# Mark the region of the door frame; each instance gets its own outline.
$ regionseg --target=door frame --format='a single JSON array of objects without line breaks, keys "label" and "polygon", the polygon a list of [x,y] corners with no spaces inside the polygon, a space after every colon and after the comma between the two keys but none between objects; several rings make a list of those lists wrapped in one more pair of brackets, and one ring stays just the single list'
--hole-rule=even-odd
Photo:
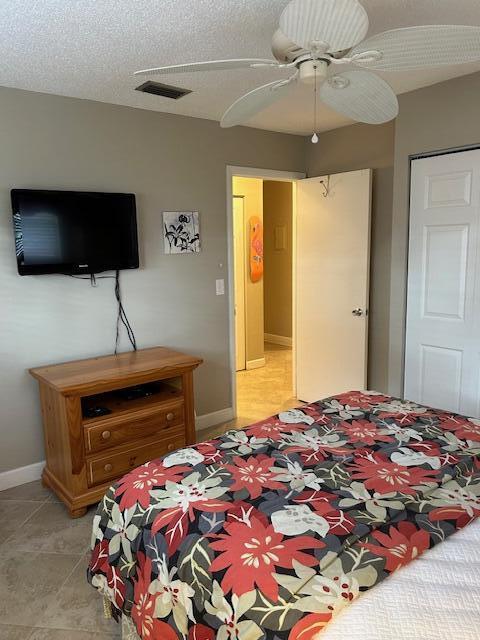
[{"label": "door frame", "polygon": [[[237,417],[236,357],[235,307],[234,257],[233,222],[233,177],[246,177],[293,183],[293,243],[292,265],[295,265],[296,253],[296,208],[295,185],[297,181],[307,177],[305,173],[284,171],[231,165],[226,166],[226,200],[228,264],[227,269],[229,321],[229,363],[231,382],[231,399],[234,419]],[[294,354],[296,340],[295,339],[295,313],[292,313],[292,349]],[[292,269],[292,305],[295,310],[295,269]],[[295,393],[295,371],[293,375],[294,395]]]},{"label": "door frame", "polygon": [[[234,322],[236,334],[234,343],[235,347],[235,367],[236,371],[246,369],[247,360],[246,347],[246,264],[245,260],[246,250],[245,238],[246,234],[245,225],[245,196],[241,196],[233,195],[232,200],[233,204],[237,200],[242,200],[242,229],[241,233],[242,255],[242,282],[240,283],[237,271],[237,257],[240,259],[240,255],[237,255],[237,241],[235,237],[236,225],[235,213],[233,213],[233,225],[234,242],[233,249],[234,257],[233,261],[234,273]],[[239,343],[237,331],[243,323],[243,361],[241,362],[242,368],[239,369],[237,356]],[[239,318],[238,310],[236,306],[237,298],[237,283],[243,290],[243,316],[241,324]]]}]

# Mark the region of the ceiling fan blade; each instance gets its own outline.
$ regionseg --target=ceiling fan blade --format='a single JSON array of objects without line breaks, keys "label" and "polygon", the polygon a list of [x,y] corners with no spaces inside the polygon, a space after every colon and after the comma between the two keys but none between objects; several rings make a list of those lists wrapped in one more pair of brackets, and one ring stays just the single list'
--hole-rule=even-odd
[{"label": "ceiling fan blade", "polygon": [[[390,30],[371,37],[354,48],[350,55],[355,63],[370,69],[385,71],[401,71],[447,64],[457,64],[480,61],[480,27],[476,26],[448,25],[426,25]],[[368,52],[380,52],[380,56],[369,56]]]},{"label": "ceiling fan blade", "polygon": [[306,49],[332,53],[350,48],[360,42],[366,35],[369,25],[368,15],[362,5],[356,0],[292,0],[286,7],[280,17],[280,29],[290,40]]},{"label": "ceiling fan blade", "polygon": [[238,59],[211,61],[203,62],[182,64],[148,69],[138,71],[133,75],[166,75],[170,74],[194,72],[237,69],[263,67],[267,66],[278,67],[279,63],[273,60],[265,59],[252,59]]},{"label": "ceiling fan blade", "polygon": [[398,100],[392,89],[383,79],[372,73],[362,70],[351,70],[331,77],[320,87],[320,98],[327,105],[345,116],[357,121],[370,124],[382,124],[395,118],[399,112]]},{"label": "ceiling fan blade", "polygon": [[245,123],[255,115],[274,103],[288,93],[297,76],[296,74],[287,80],[273,82],[262,86],[248,93],[240,98],[230,106],[223,116],[220,124],[222,128],[228,128]]}]

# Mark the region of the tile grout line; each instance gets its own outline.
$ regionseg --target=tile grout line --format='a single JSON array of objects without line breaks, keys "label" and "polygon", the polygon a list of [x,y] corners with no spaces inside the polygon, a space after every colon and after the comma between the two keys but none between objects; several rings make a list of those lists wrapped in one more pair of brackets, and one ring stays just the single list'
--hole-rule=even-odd
[{"label": "tile grout line", "polygon": [[[30,502],[37,503],[38,507],[32,511],[26,519],[20,523],[19,523],[18,527],[23,527],[41,508],[46,504],[47,500],[43,501],[44,502],[30,501],[23,501],[19,500],[16,502]],[[16,534],[17,533],[12,533],[11,535],[6,538],[3,542],[3,544],[5,544],[9,542]],[[0,501],[1,502],[13,502],[11,501]]]},{"label": "tile grout line", "polygon": [[20,629],[29,631],[28,635],[24,638],[24,640],[28,640],[30,639],[35,628],[30,626],[17,625],[7,624],[0,623],[0,631],[2,631],[2,628],[9,628]]}]

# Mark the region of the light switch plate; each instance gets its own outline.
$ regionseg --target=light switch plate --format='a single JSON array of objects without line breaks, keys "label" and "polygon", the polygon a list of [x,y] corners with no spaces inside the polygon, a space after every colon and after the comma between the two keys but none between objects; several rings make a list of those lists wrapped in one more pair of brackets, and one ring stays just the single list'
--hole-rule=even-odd
[{"label": "light switch plate", "polygon": [[216,282],[216,294],[217,296],[221,296],[225,294],[225,283],[224,279],[217,279]]}]

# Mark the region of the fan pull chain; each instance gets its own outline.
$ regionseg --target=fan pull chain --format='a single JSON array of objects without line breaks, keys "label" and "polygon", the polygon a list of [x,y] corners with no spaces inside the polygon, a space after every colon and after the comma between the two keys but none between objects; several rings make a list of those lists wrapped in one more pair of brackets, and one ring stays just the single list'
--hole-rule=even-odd
[{"label": "fan pull chain", "polygon": [[319,138],[317,132],[317,68],[315,64],[314,69],[315,73],[314,76],[314,132],[311,141],[313,144],[317,144],[319,142]]}]

